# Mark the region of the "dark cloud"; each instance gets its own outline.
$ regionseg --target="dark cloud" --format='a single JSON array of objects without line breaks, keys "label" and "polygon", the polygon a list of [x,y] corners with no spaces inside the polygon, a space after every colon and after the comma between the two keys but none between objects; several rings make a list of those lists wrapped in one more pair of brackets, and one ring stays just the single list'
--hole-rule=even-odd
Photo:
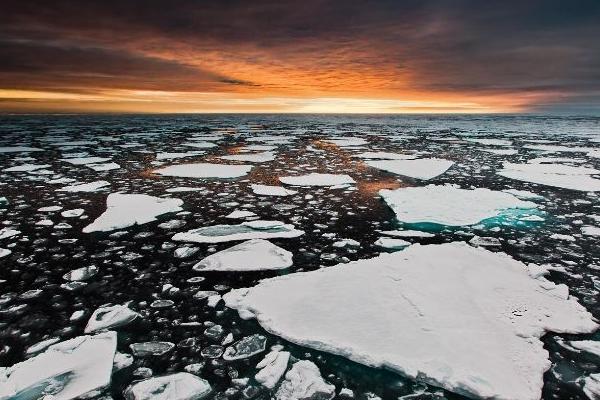
[{"label": "dark cloud", "polygon": [[0,17],[0,83],[4,88],[12,81],[16,87],[97,86],[174,90],[203,90],[220,85],[258,90],[267,87],[285,87],[281,82],[255,82],[229,65],[225,74],[212,64],[209,72],[198,67],[209,53],[220,52],[236,62],[307,71],[306,84],[331,89],[334,83],[318,81],[316,70],[343,77],[346,71],[363,72],[366,80],[378,78],[378,89],[484,93],[526,92],[569,93],[560,99],[566,103],[578,97],[577,107],[594,106],[584,101],[596,101],[596,96],[586,95],[600,90],[600,0],[558,0],[503,1],[499,0],[370,1],[346,0],[261,1],[235,0],[208,1],[174,0],[167,2],[157,0],[84,2],[68,0],[43,1],[4,0]]}]

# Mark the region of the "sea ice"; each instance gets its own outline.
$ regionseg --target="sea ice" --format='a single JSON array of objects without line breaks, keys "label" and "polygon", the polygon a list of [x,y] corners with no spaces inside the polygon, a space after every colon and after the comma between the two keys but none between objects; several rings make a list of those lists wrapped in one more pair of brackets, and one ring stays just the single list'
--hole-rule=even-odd
[{"label": "sea ice", "polygon": [[255,380],[264,386],[270,389],[273,389],[282,377],[286,371],[290,357],[290,352],[282,351],[273,350],[265,356],[263,360],[255,366],[261,370],[255,375]]},{"label": "sea ice", "polygon": [[52,165],[46,164],[23,164],[25,165],[20,165],[7,168],[2,171],[7,172],[28,172],[35,171],[41,169],[50,167]]},{"label": "sea ice", "polygon": [[140,194],[132,194],[110,193],[107,198],[107,210],[92,223],[84,228],[82,232],[87,233],[101,231],[105,232],[124,228],[135,225],[139,225],[154,221],[159,216],[168,213],[181,211],[182,200],[175,198],[163,198]]},{"label": "sea ice", "polygon": [[259,220],[255,221],[250,221],[235,225],[216,225],[199,228],[176,234],[171,239],[175,241],[206,243],[216,243],[239,240],[282,238],[291,238],[303,235],[303,231],[295,229],[294,225],[285,223],[278,221],[266,221]]},{"label": "sea ice", "polygon": [[509,193],[494,191],[484,188],[479,188],[472,190],[460,189],[447,185],[440,186],[430,185],[423,187],[409,187],[392,190],[382,189],[379,193],[388,205],[395,213],[398,220],[407,223],[432,223],[441,225],[454,226],[471,225],[476,224],[486,219],[498,216],[510,209],[533,209],[538,206],[534,203],[521,200]]},{"label": "sea ice", "polygon": [[90,164],[103,163],[111,160],[109,159],[111,158],[103,157],[75,157],[71,158],[63,158],[60,160],[69,163],[73,165],[83,165]]},{"label": "sea ice", "polygon": [[517,180],[561,188],[583,191],[600,191],[600,179],[596,179],[590,176],[600,174],[600,170],[593,169],[593,168],[577,167],[561,164],[526,164],[504,163],[503,168],[496,173],[502,176]]},{"label": "sea ice", "polygon": [[5,400],[51,398],[55,400],[67,400],[80,398],[89,393],[101,390],[109,385],[117,342],[116,332],[106,332],[93,336],[81,336],[49,346],[46,351],[32,358],[14,365],[0,372],[0,399]]},{"label": "sea ice", "polygon": [[250,172],[252,165],[233,165],[204,163],[191,163],[189,164],[180,164],[168,166],[154,171],[157,174],[165,176],[193,178],[235,178],[243,176]]},{"label": "sea ice", "polygon": [[108,186],[111,186],[109,182],[101,180],[83,184],[79,184],[67,186],[57,189],[57,191],[72,192],[95,192],[99,190],[103,189]]},{"label": "sea ice", "polygon": [[297,193],[297,191],[292,190],[279,186],[273,186],[257,184],[251,184],[251,188],[254,194],[268,196],[287,196],[292,195]]},{"label": "sea ice", "polygon": [[0,153],[4,153],[25,152],[34,152],[43,151],[43,149],[36,148],[32,147],[20,146],[9,146],[7,147],[0,147]]},{"label": "sea ice", "polygon": [[356,157],[364,159],[371,159],[392,160],[410,160],[418,158],[416,155],[410,155],[388,152],[379,151],[377,152],[365,152],[354,155]]},{"label": "sea ice", "polygon": [[376,240],[375,245],[386,249],[393,250],[400,250],[405,248],[411,245],[411,243],[407,241],[401,239],[395,238],[382,237]]},{"label": "sea ice", "polygon": [[231,161],[249,162],[253,162],[260,163],[267,162],[275,160],[275,154],[272,152],[267,151],[267,152],[256,153],[242,154],[238,154],[223,156],[219,158]]},{"label": "sea ice", "polygon": [[280,386],[275,395],[274,400],[331,400],[335,395],[335,386],[324,381],[317,366],[313,362],[306,360],[302,360],[295,363],[290,370],[286,373],[284,382]]},{"label": "sea ice", "polygon": [[205,398],[212,390],[210,385],[206,380],[186,372],[180,372],[175,374],[153,377],[131,384],[124,392],[124,397],[128,400],[199,400]]},{"label": "sea ice", "polygon": [[457,393],[475,397],[507,399],[540,399],[543,382],[543,374],[550,366],[548,354],[539,338],[549,331],[564,333],[587,333],[595,331],[598,327],[591,314],[573,298],[569,297],[567,288],[563,285],[556,285],[540,276],[532,269],[504,254],[471,247],[464,243],[455,242],[439,245],[412,245],[403,251],[309,272],[304,272],[263,280],[254,288],[233,290],[224,296],[226,305],[237,310],[243,318],[254,316],[266,330],[296,344],[344,356],[362,364],[389,369],[414,379],[419,379]]},{"label": "sea ice", "polygon": [[223,360],[230,361],[249,358],[264,351],[266,343],[266,337],[259,334],[255,334],[243,338],[225,349],[223,356]]},{"label": "sea ice", "polygon": [[424,159],[406,160],[371,160],[365,161],[366,164],[372,167],[396,174],[423,180],[429,180],[442,174],[448,170],[455,162],[449,160],[432,158],[428,159],[422,158]]},{"label": "sea ice", "polygon": [[292,257],[292,253],[263,239],[252,239],[236,245],[208,256],[193,266],[193,269],[197,271],[250,271],[284,269],[289,267],[293,264]]},{"label": "sea ice", "polygon": [[96,309],[90,318],[84,330],[85,333],[91,333],[103,330],[117,328],[129,324],[140,315],[124,305],[114,305],[112,306],[107,306]]},{"label": "sea ice", "polygon": [[325,141],[338,146],[343,147],[361,146],[369,143],[364,139],[363,138],[353,137],[336,137],[338,138],[334,138],[326,139]]},{"label": "sea ice", "polygon": [[333,174],[311,173],[310,174],[297,176],[283,176],[278,179],[285,184],[297,186],[329,186],[353,184],[356,183],[354,179],[348,175],[342,174]]},{"label": "sea ice", "polygon": [[596,400],[600,398],[600,372],[595,374],[591,374],[586,378],[584,379],[584,383],[583,390],[586,395],[589,399]]}]

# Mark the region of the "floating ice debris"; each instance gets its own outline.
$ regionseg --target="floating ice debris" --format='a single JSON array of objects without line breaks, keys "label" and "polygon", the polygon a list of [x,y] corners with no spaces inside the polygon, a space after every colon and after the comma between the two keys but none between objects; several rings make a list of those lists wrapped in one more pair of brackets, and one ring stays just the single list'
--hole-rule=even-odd
[{"label": "floating ice debris", "polygon": [[222,358],[225,360],[230,361],[249,358],[264,351],[266,343],[266,337],[258,334],[254,334],[243,338],[232,345],[226,348]]},{"label": "floating ice debris", "polygon": [[394,238],[382,237],[376,240],[375,245],[386,249],[393,250],[400,250],[405,248],[411,245],[411,243],[407,241],[400,239]]},{"label": "floating ice debris", "polygon": [[600,237],[600,227],[592,226],[583,226],[581,229],[582,234],[588,236]]},{"label": "floating ice debris", "polygon": [[50,397],[55,400],[67,400],[80,398],[89,393],[104,389],[109,385],[112,371],[113,359],[115,354],[117,341],[116,332],[107,332],[92,336],[82,336],[52,345],[44,352],[27,360],[0,371],[0,399],[34,399]]},{"label": "floating ice debris", "polygon": [[243,219],[256,216],[257,215],[253,212],[245,210],[236,210],[225,216],[225,218],[234,219]]},{"label": "floating ice debris", "polygon": [[108,163],[98,164],[88,164],[86,165],[87,167],[92,169],[95,171],[99,172],[112,170],[119,169],[121,168],[119,164],[112,162]]},{"label": "floating ice debris", "polygon": [[388,205],[395,213],[398,220],[407,223],[430,223],[451,226],[474,225],[486,219],[498,216],[511,209],[533,209],[538,206],[534,203],[521,200],[511,194],[482,188],[472,190],[460,189],[447,185],[442,186],[430,185],[423,187],[410,187],[393,190],[382,189],[379,193]]},{"label": "floating ice debris", "polygon": [[165,160],[190,157],[199,156],[205,154],[205,152],[203,151],[189,151],[187,152],[167,152],[157,153],[156,156],[156,160],[161,161],[161,160]]},{"label": "floating ice debris", "polygon": [[230,165],[222,164],[200,163],[193,163],[189,164],[181,164],[169,166],[155,170],[154,173],[165,176],[194,178],[235,178],[243,176],[250,172],[252,165]]},{"label": "floating ice debris", "polygon": [[208,142],[190,142],[182,144],[189,147],[204,149],[217,147],[217,144],[212,143]]},{"label": "floating ice debris", "polygon": [[46,164],[23,164],[25,165],[21,165],[7,168],[2,171],[6,172],[28,172],[50,167],[52,165]]},{"label": "floating ice debris", "polygon": [[84,331],[86,333],[91,333],[103,330],[115,328],[129,324],[140,315],[127,307],[122,305],[111,306],[101,307],[94,311],[87,324]]},{"label": "floating ice debris", "polygon": [[81,165],[92,164],[103,163],[107,161],[110,161],[112,159],[105,157],[75,157],[71,158],[64,158],[60,160],[69,163],[73,165]]},{"label": "floating ice debris", "polygon": [[482,149],[480,150],[486,152],[491,153],[497,155],[501,155],[508,156],[518,154],[518,151],[514,149],[489,149],[485,148],[487,149]]},{"label": "floating ice debris", "polygon": [[292,257],[292,253],[263,239],[252,239],[236,245],[208,256],[193,266],[193,269],[197,271],[248,271],[271,270],[288,268],[293,264]]},{"label": "floating ice debris", "polygon": [[567,288],[563,285],[556,285],[540,276],[532,277],[525,265],[505,255],[455,242],[441,245],[413,245],[403,251],[309,272],[298,273],[264,280],[253,288],[232,290],[223,297],[227,306],[238,310],[243,317],[256,316],[258,322],[268,331],[294,343],[344,356],[363,364],[390,369],[414,379],[421,379],[457,393],[484,398],[539,399],[543,382],[543,374],[550,366],[548,354],[539,338],[549,331],[565,333],[589,333],[599,328],[591,314],[574,299],[569,297]]},{"label": "floating ice debris", "polygon": [[579,341],[569,341],[568,344],[570,347],[578,351],[583,351],[594,355],[600,357],[600,342],[592,340],[583,340]]},{"label": "floating ice debris", "polygon": [[486,237],[474,236],[473,238],[469,240],[469,243],[474,246],[491,247],[497,247],[501,246],[501,243],[499,239],[494,237]]},{"label": "floating ice debris", "polygon": [[175,248],[174,255],[177,258],[185,258],[189,257],[193,255],[199,251],[199,248],[197,247],[184,246],[176,249]]},{"label": "floating ice debris", "polygon": [[71,271],[63,275],[63,279],[70,281],[83,281],[87,280],[96,275],[98,271],[98,267],[94,265],[83,267]]},{"label": "floating ice debris", "polygon": [[83,184],[77,184],[63,187],[56,190],[67,192],[94,192],[102,189],[110,185],[110,183],[106,181],[101,180]]},{"label": "floating ice debris", "polygon": [[338,146],[342,147],[361,146],[369,143],[364,139],[363,138],[351,137],[337,137],[339,138],[334,138],[326,139],[325,141]]},{"label": "floating ice debris", "polygon": [[600,398],[600,372],[595,374],[591,374],[584,379],[584,383],[583,390],[585,394],[589,399],[596,400]]},{"label": "floating ice debris", "polygon": [[272,152],[267,151],[267,152],[258,153],[240,154],[230,155],[219,157],[226,160],[234,161],[247,162],[254,162],[258,163],[267,162],[275,160],[275,154]]},{"label": "floating ice debris", "polygon": [[286,373],[284,382],[280,386],[277,391],[274,398],[276,400],[331,400],[335,395],[335,386],[324,381],[317,366],[313,362],[306,360],[302,360],[295,363],[290,370]]},{"label": "floating ice debris", "polygon": [[205,190],[203,188],[195,187],[175,187],[177,188],[172,188],[166,189],[166,192],[170,193],[189,192],[193,192]]},{"label": "floating ice debris", "polygon": [[396,174],[418,179],[427,180],[431,179],[440,175],[447,171],[455,162],[443,159],[430,158],[432,159],[399,160],[369,160],[365,162],[369,166]]},{"label": "floating ice debris", "polygon": [[3,258],[11,254],[12,252],[11,250],[3,248],[0,248],[0,258]]},{"label": "floating ice debris", "polygon": [[586,152],[593,151],[595,148],[587,147],[581,147],[579,146],[571,147],[559,145],[535,144],[529,144],[522,147],[535,150],[540,150],[546,152]]},{"label": "floating ice debris", "polygon": [[310,174],[297,176],[284,176],[279,178],[280,181],[285,184],[297,186],[328,186],[341,185],[354,184],[355,180],[348,175],[342,174],[333,174],[311,173]]},{"label": "floating ice debris", "polygon": [[0,239],[4,239],[12,237],[17,235],[21,233],[21,231],[9,227],[5,227],[1,229],[0,230]]},{"label": "floating ice debris", "polygon": [[139,225],[154,221],[159,216],[168,213],[181,211],[182,200],[175,198],[163,198],[140,194],[132,194],[110,193],[107,198],[107,210],[92,223],[84,228],[82,232],[87,233],[101,231],[105,232],[124,228],[135,225]]},{"label": "floating ice debris", "polygon": [[246,222],[236,225],[216,225],[194,229],[186,232],[175,234],[171,239],[175,241],[206,243],[216,243],[239,240],[282,238],[291,238],[303,235],[304,231],[295,229],[294,225],[278,221],[266,221],[258,220]]},{"label": "floating ice debris", "polygon": [[83,209],[72,209],[70,210],[66,210],[62,212],[61,211],[61,216],[67,218],[74,218],[79,217],[84,214],[85,210]]},{"label": "floating ice debris", "polygon": [[149,378],[135,383],[126,388],[124,392],[124,397],[128,400],[199,400],[204,398],[209,395],[212,389],[209,383],[205,380],[199,377],[186,372],[180,372],[174,374]]},{"label": "floating ice debris", "polygon": [[32,147],[20,146],[15,146],[9,147],[11,146],[7,147],[0,147],[0,153],[8,153],[29,152],[34,152],[43,151],[43,149],[36,148]]},{"label": "floating ice debris", "polygon": [[464,140],[471,142],[485,145],[498,146],[512,146],[512,141],[504,139],[481,138],[480,138],[468,138]]},{"label": "floating ice debris", "polygon": [[292,190],[279,186],[273,186],[257,184],[251,184],[251,188],[254,194],[268,196],[286,196],[293,195],[299,192]]},{"label": "floating ice debris", "polygon": [[48,206],[46,207],[37,208],[39,209],[36,211],[45,212],[53,212],[61,210],[64,207],[60,206]]},{"label": "floating ice debris", "polygon": [[416,155],[410,155],[388,152],[379,151],[377,152],[366,152],[360,153],[355,155],[355,157],[365,159],[371,159],[392,160],[410,160],[418,158]]},{"label": "floating ice debris", "polygon": [[156,341],[150,342],[134,343],[129,346],[134,356],[139,357],[143,357],[160,356],[164,355],[174,349],[175,344],[170,342]]},{"label": "floating ice debris", "polygon": [[60,338],[56,337],[52,337],[52,338],[47,339],[37,343],[27,348],[25,352],[26,356],[29,357],[33,355],[37,354],[45,350],[50,346],[60,341]]},{"label": "floating ice debris", "polygon": [[360,242],[357,241],[352,239],[342,239],[333,243],[332,246],[337,248],[354,247],[360,247]]},{"label": "floating ice debris", "polygon": [[503,192],[511,194],[521,199],[530,200],[540,200],[544,199],[544,197],[530,191],[522,190],[510,189],[506,189],[508,190],[502,190]]},{"label": "floating ice debris", "polygon": [[590,176],[600,174],[600,170],[582,167],[577,167],[561,164],[524,164],[504,163],[503,168],[496,173],[502,176],[517,180],[561,188],[583,191],[600,191],[600,179],[596,179]]},{"label": "floating ice debris", "polygon": [[430,238],[435,237],[435,234],[427,232],[425,232],[414,230],[394,230],[392,231],[381,231],[380,233],[384,235],[395,237],[403,237],[424,238]]},{"label": "floating ice debris", "polygon": [[283,376],[287,368],[290,357],[290,352],[274,350],[267,354],[262,361],[257,364],[256,368],[261,369],[255,376],[256,381],[269,389],[273,389]]}]

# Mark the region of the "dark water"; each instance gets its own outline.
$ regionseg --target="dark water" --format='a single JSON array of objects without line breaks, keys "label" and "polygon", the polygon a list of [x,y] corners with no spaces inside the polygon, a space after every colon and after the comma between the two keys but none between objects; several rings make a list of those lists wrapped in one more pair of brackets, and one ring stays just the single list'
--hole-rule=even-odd
[{"label": "dark water", "polygon": [[[345,359],[298,347],[266,333],[255,321],[244,321],[220,302],[215,308],[192,296],[199,290],[216,290],[223,294],[231,288],[251,287],[264,278],[375,256],[383,250],[373,244],[381,236],[377,231],[399,228],[393,214],[377,194],[378,189],[421,185],[425,183],[370,168],[353,155],[366,151],[415,152],[455,161],[455,165],[444,174],[427,182],[435,184],[453,183],[465,188],[477,187],[528,190],[543,196],[544,222],[517,225],[507,224],[440,230],[434,238],[409,240],[422,244],[469,240],[474,235],[500,238],[501,246],[492,250],[505,252],[519,260],[555,266],[548,279],[565,284],[596,318],[600,317],[598,298],[600,255],[597,237],[581,235],[581,225],[600,226],[600,203],[597,195],[510,180],[495,174],[502,162],[523,162],[538,157],[576,158],[575,165],[600,168],[600,160],[579,152],[546,153],[522,147],[533,143],[600,148],[600,120],[588,118],[511,117],[251,116],[44,116],[6,117],[0,118],[0,146],[32,146],[45,151],[26,153],[0,153],[0,169],[25,164],[49,164],[33,172],[0,172],[0,195],[9,201],[0,210],[2,225],[19,230],[21,234],[0,240],[0,246],[13,252],[0,260],[0,366],[9,366],[24,359],[25,348],[51,337],[66,339],[81,335],[91,313],[103,304],[127,304],[144,317],[119,330],[118,351],[129,353],[130,343],[158,340],[179,343],[188,338],[197,338],[195,347],[178,346],[165,356],[134,360],[134,365],[114,374],[110,393],[116,400],[134,379],[133,372],[138,367],[150,367],[155,375],[180,371],[192,363],[205,363],[200,375],[211,383],[218,398],[269,398],[271,393],[257,386],[255,391],[230,390],[232,377],[253,377],[262,355],[236,362],[203,358],[201,348],[220,343],[202,335],[209,323],[217,323],[237,339],[256,332],[268,336],[267,347],[280,343],[298,359],[310,359],[318,365],[324,378],[339,388],[350,388],[362,399],[373,393],[385,399],[418,393],[414,398],[462,398],[457,395],[399,377],[393,373],[360,366]],[[185,260],[173,257],[174,249],[183,245],[170,240],[175,233],[202,226],[236,222],[223,217],[235,209],[248,209],[262,218],[292,222],[306,234],[295,239],[275,239],[271,242],[294,253],[294,265],[290,270],[246,273],[195,272],[190,267],[208,254],[231,246],[231,242],[214,245],[199,244],[200,251]],[[156,222],[124,229],[122,236],[109,233],[82,234],[81,230],[105,210],[106,194],[117,191],[182,198],[185,215],[164,215]],[[580,378],[600,371],[599,360],[592,355],[572,352],[558,345],[555,338],[600,340],[600,335],[546,335],[543,339],[553,365],[546,374],[543,398],[584,399]],[[157,166],[191,162],[231,162],[220,160],[218,156],[239,153],[241,145],[275,145],[276,160],[257,164],[247,177],[228,180],[207,180],[161,177],[151,173]],[[356,190],[317,188],[300,188],[297,195],[279,198],[253,195],[250,183],[276,184],[279,176],[313,172],[349,174],[357,181]],[[186,146],[194,136],[225,134],[201,155],[156,162],[156,153],[200,150]],[[480,151],[487,146],[462,140],[472,136],[511,140],[518,154],[506,156]],[[109,181],[111,187],[92,193],[73,193],[56,191],[66,185],[49,181],[69,177],[76,182]],[[94,156],[110,158],[121,168],[103,172],[59,160],[71,156]],[[74,290],[65,289],[64,273],[90,264],[99,267],[99,273]],[[369,141],[361,147],[339,147],[323,141],[338,136],[355,136]],[[332,247],[340,237],[360,241],[359,249]],[[148,306],[154,299],[173,299],[173,308],[153,309]],[[84,218],[62,218],[61,211],[78,208],[85,209]],[[178,229],[162,229],[157,224],[176,219],[186,223]],[[169,193],[165,190],[180,186],[201,187],[201,191]],[[574,242],[550,237],[554,233],[575,236]],[[36,211],[55,204],[64,208],[56,212]],[[69,321],[74,311],[86,312],[79,321]],[[180,326],[185,322],[209,322],[201,327]],[[54,226],[36,225],[42,219],[52,220]],[[189,283],[188,278],[203,276],[203,282]],[[32,298],[22,295],[32,290],[42,290]],[[164,285],[172,285],[180,291],[163,290]],[[65,222],[71,227],[56,227]],[[268,137],[252,142],[250,138]]]}]

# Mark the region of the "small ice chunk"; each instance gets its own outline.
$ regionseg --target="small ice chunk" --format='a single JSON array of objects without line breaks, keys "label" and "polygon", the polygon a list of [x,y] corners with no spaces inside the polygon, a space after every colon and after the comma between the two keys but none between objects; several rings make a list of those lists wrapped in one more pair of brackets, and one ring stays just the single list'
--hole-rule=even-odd
[{"label": "small ice chunk", "polygon": [[23,164],[25,165],[20,165],[3,169],[4,172],[28,172],[35,171],[41,169],[50,167],[52,165],[46,164]]},{"label": "small ice chunk", "polygon": [[283,376],[287,368],[290,357],[290,353],[285,351],[272,351],[266,355],[262,361],[258,363],[256,367],[260,369],[260,370],[255,376],[256,381],[269,389],[273,389]]},{"label": "small ice chunk", "polygon": [[82,232],[87,233],[101,231],[105,232],[124,228],[135,225],[139,225],[155,221],[157,216],[168,213],[181,211],[182,200],[175,198],[165,198],[157,197],[141,194],[132,194],[110,193],[107,198],[107,210],[92,223],[84,228]]},{"label": "small ice chunk", "polygon": [[330,186],[341,185],[354,184],[355,180],[351,176],[343,174],[310,173],[306,175],[292,176],[285,176],[279,177],[280,181],[285,184],[297,186]]},{"label": "small ice chunk", "polygon": [[185,372],[181,372],[173,374],[155,377],[136,382],[125,389],[124,396],[127,400],[199,400],[204,398],[209,395],[212,389],[209,383],[205,380],[192,374]]},{"label": "small ice chunk", "polygon": [[332,399],[335,395],[335,386],[324,381],[318,368],[313,362],[306,360],[302,360],[295,363],[290,370],[286,373],[284,382],[280,386],[275,395],[275,400],[304,400],[308,399],[319,400],[327,400]]},{"label": "small ice chunk", "polygon": [[111,185],[108,181],[99,180],[101,181],[96,181],[88,183],[82,184],[78,184],[62,187],[56,191],[73,192],[95,192],[100,190]]},{"label": "small ice chunk", "polygon": [[259,334],[255,334],[243,338],[225,349],[223,356],[223,359],[229,361],[249,358],[264,351],[266,343],[266,337]]},{"label": "small ice chunk", "polygon": [[431,233],[414,230],[391,230],[387,231],[381,231],[380,233],[387,236],[398,237],[428,238],[435,237],[435,234]]},{"label": "small ice chunk", "polygon": [[89,279],[94,276],[98,273],[98,267],[94,265],[90,265],[73,270],[63,275],[63,279],[70,281],[84,281]]},{"label": "small ice chunk", "polygon": [[134,343],[129,346],[134,356],[139,357],[143,357],[160,356],[164,355],[174,349],[175,345],[174,343],[161,341],[152,341],[148,342]]},{"label": "small ice chunk", "polygon": [[84,214],[85,210],[83,209],[77,208],[79,209],[64,210],[66,211],[61,212],[61,216],[62,216],[65,218],[74,218],[79,217]]},{"label": "small ice chunk", "polygon": [[0,147],[0,153],[30,152],[34,152],[45,151],[42,149],[32,147],[22,146],[3,146],[5,147]]},{"label": "small ice chunk", "polygon": [[583,390],[586,395],[589,399],[595,400],[600,399],[600,372],[595,374],[591,374],[586,378],[584,379],[584,383]]},{"label": "small ice chunk", "polygon": [[124,305],[115,305],[113,306],[100,307],[94,311],[87,324],[84,331],[86,333],[91,333],[102,330],[110,329],[126,325],[136,319],[140,315]]},{"label": "small ice chunk", "polygon": [[260,163],[273,161],[275,158],[275,154],[272,152],[267,151],[267,152],[256,153],[244,154],[240,154],[230,155],[219,157],[226,160],[234,161],[247,162],[253,162]]},{"label": "small ice chunk", "polygon": [[75,157],[71,158],[63,158],[60,160],[73,165],[81,165],[92,164],[103,163],[111,160],[109,159],[111,158],[103,157]]},{"label": "small ice chunk", "polygon": [[297,191],[292,190],[279,186],[273,186],[257,184],[252,184],[251,188],[254,194],[268,196],[287,196],[292,195],[297,193]]},{"label": "small ice chunk", "polygon": [[232,165],[205,163],[192,163],[188,164],[180,164],[168,166],[154,171],[154,173],[165,176],[195,178],[235,178],[243,176],[249,173],[252,168],[252,165]]},{"label": "small ice chunk", "polygon": [[292,253],[263,239],[252,239],[213,254],[209,255],[193,266],[193,269],[197,271],[251,271],[285,269],[289,267],[293,264],[292,257]]},{"label": "small ice chunk", "polygon": [[382,237],[376,240],[375,245],[386,249],[393,250],[400,250],[405,248],[411,245],[411,243],[407,241],[401,239],[395,238]]},{"label": "small ice chunk", "polygon": [[236,210],[225,216],[225,218],[234,219],[243,219],[253,217],[257,215],[253,212],[245,210]]},{"label": "small ice chunk", "polygon": [[354,156],[363,159],[371,159],[392,160],[410,160],[418,158],[416,155],[409,155],[396,153],[379,151],[380,152],[366,152],[360,153]]}]

